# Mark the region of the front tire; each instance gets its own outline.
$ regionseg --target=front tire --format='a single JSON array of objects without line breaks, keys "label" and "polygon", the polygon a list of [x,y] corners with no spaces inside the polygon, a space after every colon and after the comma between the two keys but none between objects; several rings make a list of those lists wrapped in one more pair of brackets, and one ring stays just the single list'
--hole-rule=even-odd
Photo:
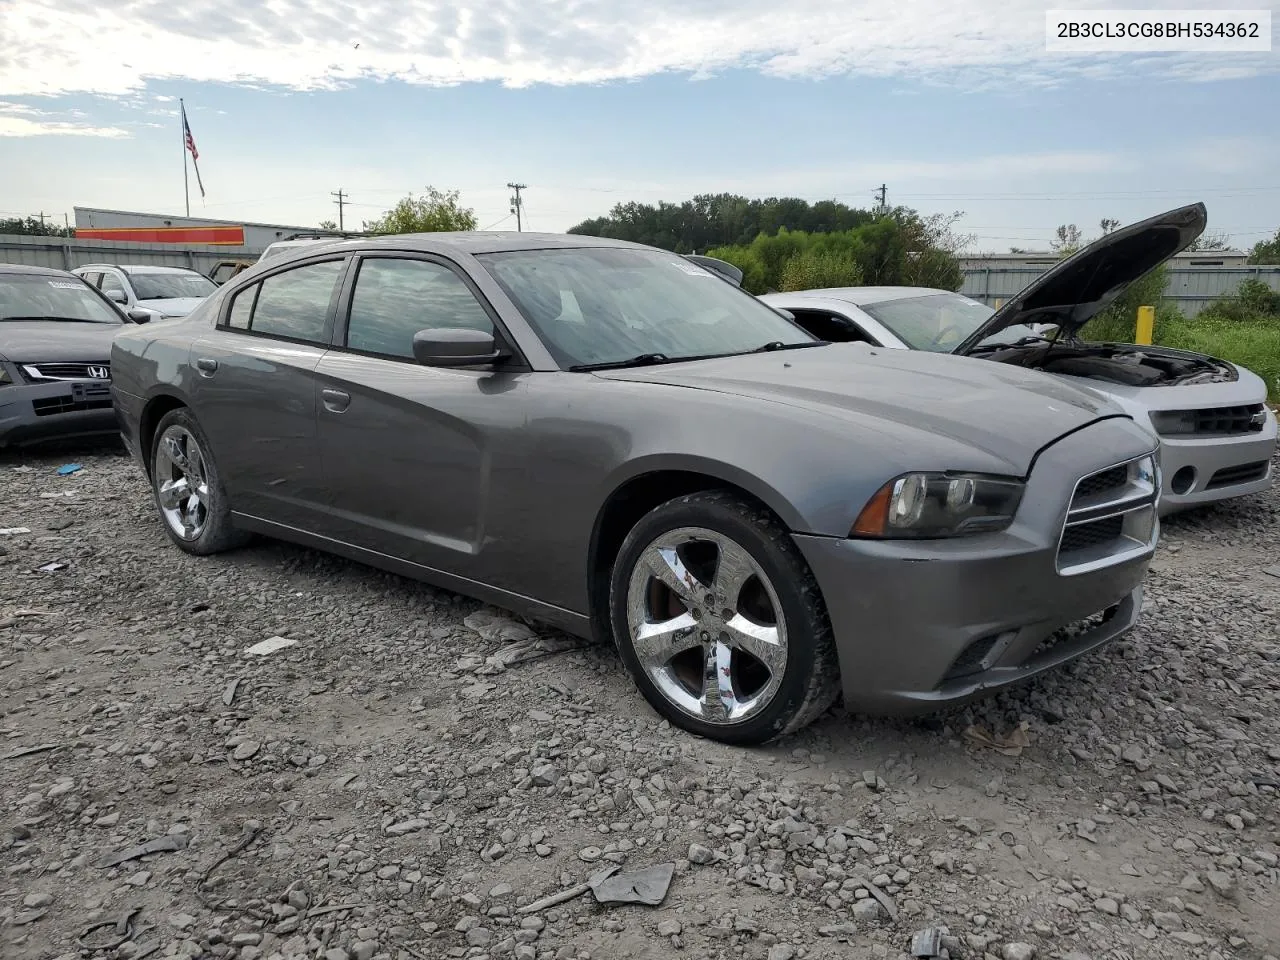
[{"label": "front tire", "polygon": [[611,577],[610,620],[622,660],[649,704],[672,723],[697,735],[737,745],[758,744],[805,727],[832,706],[839,692],[839,673],[831,628],[816,580],[783,525],[768,509],[725,490],[681,496],[656,508],[641,519],[624,540]]},{"label": "front tire", "polygon": [[191,412],[185,408],[177,408],[164,415],[157,426],[150,451],[152,491],[167,534],[179,548],[193,555],[210,555],[240,546],[248,540],[248,534],[235,528],[231,523],[229,503],[206,438]]}]

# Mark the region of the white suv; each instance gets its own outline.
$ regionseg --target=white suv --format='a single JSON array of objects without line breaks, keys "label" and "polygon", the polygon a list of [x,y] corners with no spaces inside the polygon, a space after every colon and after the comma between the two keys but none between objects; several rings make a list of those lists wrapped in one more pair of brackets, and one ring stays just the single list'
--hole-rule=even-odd
[{"label": "white suv", "polygon": [[86,264],[71,271],[127,310],[136,310],[150,313],[153,320],[186,316],[204,299],[217,290],[217,286],[207,277],[191,269],[148,265]]}]

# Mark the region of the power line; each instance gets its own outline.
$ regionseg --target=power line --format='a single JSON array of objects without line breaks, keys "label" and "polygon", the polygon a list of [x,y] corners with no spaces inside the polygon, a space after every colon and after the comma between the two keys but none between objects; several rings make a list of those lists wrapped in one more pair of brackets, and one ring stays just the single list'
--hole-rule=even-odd
[{"label": "power line", "polygon": [[340,188],[336,193],[332,192],[330,195],[336,198],[335,202],[338,208],[339,217],[338,226],[340,231],[344,229],[344,204],[349,201],[349,195],[344,194],[343,190]]},{"label": "power line", "polygon": [[521,191],[527,188],[525,184],[509,182],[506,186],[515,192],[511,200],[511,212],[517,217],[517,232],[522,231],[522,209],[523,203],[521,195]]},{"label": "power line", "polygon": [[500,219],[481,229],[486,231],[498,226],[510,219],[512,215],[509,213]]}]

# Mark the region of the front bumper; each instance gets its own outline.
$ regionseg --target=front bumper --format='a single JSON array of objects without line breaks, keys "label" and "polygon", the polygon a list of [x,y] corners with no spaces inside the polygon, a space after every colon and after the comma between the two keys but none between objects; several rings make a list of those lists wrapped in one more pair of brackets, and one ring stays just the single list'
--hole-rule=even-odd
[{"label": "front bumper", "polygon": [[1271,413],[1262,432],[1243,435],[1205,438],[1161,437],[1161,444],[1164,485],[1161,512],[1165,515],[1202,505],[1263,492],[1271,487],[1273,480],[1272,462],[1277,448],[1277,420]]},{"label": "front bumper", "polygon": [[112,408],[109,380],[75,381],[66,380],[32,384],[19,383],[0,386],[0,447],[21,446],[57,439],[69,439],[116,434],[118,428]]},{"label": "front bumper", "polygon": [[1058,572],[1058,541],[1077,479],[1150,452],[1151,437],[1125,419],[1095,425],[1063,439],[1042,453],[1029,478],[1017,521],[1004,533],[935,541],[874,541],[800,535],[794,537],[821,587],[837,644],[846,708],[882,714],[913,714],[964,701],[1028,678],[1080,656],[1129,631],[1141,612],[1141,588],[1158,536],[1158,523],[1148,508],[1154,528],[1148,547],[1113,564],[1064,575]]}]

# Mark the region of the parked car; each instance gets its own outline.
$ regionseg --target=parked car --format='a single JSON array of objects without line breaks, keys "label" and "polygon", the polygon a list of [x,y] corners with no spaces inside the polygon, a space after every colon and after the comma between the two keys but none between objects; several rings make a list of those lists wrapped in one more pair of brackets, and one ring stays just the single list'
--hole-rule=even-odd
[{"label": "parked car", "polygon": [[236,277],[183,320],[123,333],[112,344],[113,392],[124,438],[146,469],[167,536],[192,555],[226,551],[254,532],[306,544],[473,596],[582,636],[612,637],[644,697],[674,725],[731,743],[756,743],[802,727],[829,707],[841,689],[850,708],[908,713],[962,700],[1051,669],[1128,631],[1140,614],[1142,581],[1159,535],[1156,438],[1100,396],[1038,372],[923,352],[874,351],[820,341],[734,285],[680,256],[639,245],[582,236],[481,232],[383,237],[313,244]]},{"label": "parked car", "polygon": [[1053,373],[1106,397],[1160,436],[1164,484],[1161,512],[1168,514],[1194,506],[1262,492],[1272,484],[1272,460],[1277,446],[1277,419],[1267,404],[1267,384],[1253,372],[1222,359],[1167,347],[1091,342],[1080,338],[1090,321],[1136,280],[1190,244],[1205,228],[1205,206],[1195,203],[1111,233],[1053,267],[998,310],[951,291],[907,287],[861,287],[768,294],[760,299],[787,312],[807,331],[826,340],[861,342],[872,347],[954,353]]},{"label": "parked car", "polygon": [[108,299],[72,273],[31,266],[0,264],[0,448],[21,446],[45,440],[118,433],[118,425],[111,408],[110,379],[110,340],[132,319],[140,324],[150,318],[142,313],[128,318]]},{"label": "parked car", "polygon": [[220,261],[214,265],[207,274],[208,278],[216,285],[221,285],[228,280],[254,265],[258,261],[228,259]]},{"label": "parked car", "polygon": [[206,297],[217,289],[217,285],[207,277],[192,269],[145,265],[87,264],[72,271],[100,290],[111,300],[126,309],[146,312],[153,319],[170,319],[187,315]]}]

